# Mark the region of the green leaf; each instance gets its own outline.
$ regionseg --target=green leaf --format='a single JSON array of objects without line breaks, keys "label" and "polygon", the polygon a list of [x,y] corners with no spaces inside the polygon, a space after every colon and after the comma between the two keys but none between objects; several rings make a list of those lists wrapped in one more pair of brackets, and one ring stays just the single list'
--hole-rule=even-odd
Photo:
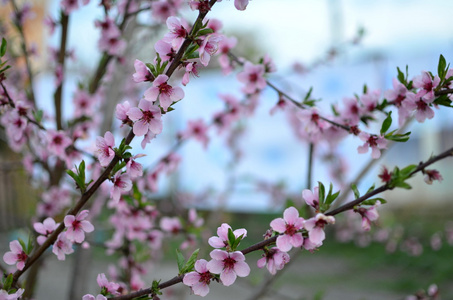
[{"label": "green leaf", "polygon": [[406,80],[404,74],[399,68],[400,67],[397,67],[397,71],[398,73],[397,77],[398,81],[405,85],[406,85]]},{"label": "green leaf", "polygon": [[6,291],[8,291],[12,288],[11,287],[13,280],[13,274],[11,273],[4,279],[3,283],[3,287],[2,289]]},{"label": "green leaf", "polygon": [[194,265],[197,259],[199,251],[199,249],[196,249],[192,254],[185,265],[183,269],[183,273],[186,273],[192,271],[194,267]]},{"label": "green leaf", "polygon": [[32,113],[34,118],[37,123],[40,123],[42,120],[43,115],[43,111],[42,110],[34,111],[33,109]]},{"label": "green leaf", "polygon": [[385,135],[384,137],[389,140],[391,140],[397,142],[405,142],[409,140],[411,132],[407,132],[403,134],[398,134],[392,135],[394,134],[392,133],[396,131],[392,131],[391,133]]},{"label": "green leaf", "polygon": [[197,37],[204,36],[210,34],[214,32],[211,28],[206,28],[199,30],[197,33]]},{"label": "green leaf", "polygon": [[157,295],[162,295],[162,292],[161,292],[159,287],[160,281],[154,280],[152,283],[152,293],[156,294]]},{"label": "green leaf", "polygon": [[394,186],[397,187],[403,188],[406,189],[411,189],[412,187],[408,184],[402,181],[398,181],[400,182],[396,182]]},{"label": "green leaf", "polygon": [[415,164],[411,165],[410,165],[400,170],[401,177],[402,176],[404,176],[406,180],[407,179],[411,172],[412,173],[416,168],[417,170],[417,165],[413,165]]},{"label": "green leaf", "polygon": [[28,241],[27,248],[26,252],[28,256],[32,251],[33,249],[33,241],[31,237],[29,235]]},{"label": "green leaf", "polygon": [[377,201],[380,201],[381,204],[384,204],[388,202],[385,199],[381,198],[373,198],[362,202],[361,205],[371,205],[369,206],[375,205]]},{"label": "green leaf", "polygon": [[235,242],[236,238],[231,228],[229,228],[228,231],[228,243],[231,248],[232,248]]},{"label": "green leaf", "polygon": [[26,251],[26,249],[27,249],[24,241],[20,238],[18,238],[18,240],[20,244],[21,245],[23,250]]},{"label": "green leaf", "polygon": [[439,58],[438,69],[438,74],[441,80],[445,79],[443,78],[445,77],[447,64],[445,59],[443,55],[441,54]]},{"label": "green leaf", "polygon": [[440,105],[448,107],[452,107],[451,103],[453,102],[448,98],[448,95],[441,95],[440,97],[436,98],[433,102],[433,104]]},{"label": "green leaf", "polygon": [[356,199],[360,197],[360,193],[357,188],[356,184],[351,184],[351,188],[353,192]]},{"label": "green leaf", "polygon": [[183,270],[186,263],[184,257],[181,252],[177,249],[176,250],[177,258],[177,262],[179,273],[180,274],[184,274]]},{"label": "green leaf", "polygon": [[365,194],[367,194],[375,189],[375,184],[373,184],[367,191]]},{"label": "green leaf", "polygon": [[325,197],[325,188],[322,182],[318,181],[318,188],[319,186],[318,192],[318,196],[319,202],[320,204],[324,203]]},{"label": "green leaf", "polygon": [[232,250],[231,248],[232,251],[236,251],[236,249],[242,240],[244,236],[244,234],[241,235],[237,238],[236,239],[232,246]]},{"label": "green leaf", "polygon": [[392,123],[392,119],[391,116],[392,112],[390,111],[388,114],[387,118],[384,121],[382,125],[380,133],[383,135],[387,132],[390,127]]},{"label": "green leaf", "polygon": [[0,48],[0,57],[3,57],[6,53],[7,46],[7,42],[5,38],[2,38],[2,42]]}]

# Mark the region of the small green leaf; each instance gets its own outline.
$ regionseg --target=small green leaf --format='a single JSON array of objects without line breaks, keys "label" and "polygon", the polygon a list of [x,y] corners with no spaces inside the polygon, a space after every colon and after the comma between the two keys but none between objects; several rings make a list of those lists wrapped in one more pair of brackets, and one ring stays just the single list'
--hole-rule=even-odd
[{"label": "small green leaf", "polygon": [[2,38],[2,42],[0,48],[0,57],[3,57],[6,53],[7,46],[7,42],[5,38]]},{"label": "small green leaf", "polygon": [[3,283],[3,287],[2,289],[6,291],[8,291],[12,288],[11,287],[13,280],[13,274],[11,273],[4,279]]},{"label": "small green leaf", "polygon": [[177,258],[177,262],[179,273],[180,274],[184,274],[183,271],[184,267],[186,263],[184,257],[181,252],[177,249],[176,250]]},{"label": "small green leaf", "polygon": [[319,202],[320,204],[324,203],[325,197],[325,188],[322,182],[318,181],[318,188],[319,186],[318,192],[318,196]]},{"label": "small green leaf", "polygon": [[384,121],[382,125],[380,133],[382,134],[380,135],[384,135],[390,127],[392,123],[392,119],[391,116],[392,112],[390,111],[388,114],[387,118]]},{"label": "small green leaf", "polygon": [[397,71],[398,73],[397,77],[398,81],[405,85],[406,85],[406,80],[404,74],[399,68],[400,67],[397,67]]},{"label": "small green leaf", "polygon": [[351,184],[351,188],[353,192],[356,199],[360,197],[360,193],[357,188],[356,184]]},{"label": "small green leaf", "polygon": [[400,174],[406,178],[404,179],[408,178],[408,177],[410,174],[411,173],[416,169],[417,169],[417,165],[413,165],[415,164],[411,165],[410,165],[400,170]]},{"label": "small green leaf", "polygon": [[385,135],[384,137],[389,140],[391,140],[397,142],[405,142],[409,140],[411,132],[407,132],[403,134],[394,134],[392,133],[396,131],[392,131],[391,133]]},{"label": "small green leaf", "polygon": [[236,238],[231,228],[229,228],[228,231],[228,243],[231,248],[232,248],[235,242]]},{"label": "small green leaf", "polygon": [[381,204],[384,204],[388,202],[385,199],[381,198],[372,198],[374,199],[369,199],[361,203],[361,205],[371,205],[369,206],[375,205],[377,201],[380,201]]},{"label": "small green leaf", "polygon": [[199,30],[197,34],[197,37],[204,36],[210,34],[214,32],[211,28],[206,28]]},{"label": "small green leaf", "polygon": [[36,122],[39,123],[42,121],[43,113],[43,111],[41,110],[37,110],[39,111],[32,111],[33,116]]},{"label": "small green leaf", "polygon": [[242,240],[244,236],[244,234],[241,235],[237,238],[235,240],[232,246],[232,250],[231,248],[232,251],[236,251],[236,249]]},{"label": "small green leaf", "polygon": [[412,187],[408,184],[402,181],[398,182],[396,182],[395,185],[395,187],[398,187],[406,189],[411,189]]},{"label": "small green leaf", "polygon": [[182,273],[186,273],[192,271],[194,267],[194,265],[197,259],[199,251],[199,249],[196,249],[189,258],[183,269],[184,272]]},{"label": "small green leaf", "polygon": [[445,77],[447,64],[445,59],[443,55],[441,54],[439,58],[438,69],[438,74],[441,80],[445,79],[443,78]]}]

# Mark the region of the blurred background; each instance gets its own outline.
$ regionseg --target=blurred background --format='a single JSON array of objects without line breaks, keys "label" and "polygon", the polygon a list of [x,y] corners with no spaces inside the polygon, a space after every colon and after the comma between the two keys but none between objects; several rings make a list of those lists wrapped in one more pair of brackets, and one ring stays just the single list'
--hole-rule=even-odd
[{"label": "blurred background", "polygon": [[[224,35],[238,37],[238,46],[232,52],[255,63],[265,54],[270,55],[278,69],[269,79],[297,99],[302,99],[313,86],[312,98],[321,100],[320,107],[327,112],[332,103],[341,103],[343,98],[361,94],[366,83],[368,90],[381,90],[381,95],[392,86],[392,78],[396,77],[396,67],[405,70],[407,64],[410,79],[425,70],[436,72],[440,53],[449,61],[453,61],[453,2],[445,0],[430,1],[386,0],[381,1],[339,0],[308,1],[302,0],[251,0],[246,11],[238,12],[231,1],[223,0],[208,16],[222,20]],[[317,254],[301,253],[284,274],[268,284],[269,288],[263,299],[399,299],[433,283],[438,283],[444,300],[453,297],[453,269],[450,264],[453,241],[452,217],[453,163],[448,159],[433,166],[442,174],[444,181],[427,186],[420,175],[411,180],[413,190],[394,190],[381,196],[389,201],[379,209],[382,218],[369,235],[356,230],[342,231],[343,227],[358,227],[347,223],[348,217],[336,228],[332,228],[324,247]],[[272,219],[280,213],[288,199],[301,202],[301,190],[322,180],[326,185],[331,181],[332,169],[326,158],[326,149],[315,149],[312,182],[307,182],[309,144],[295,137],[284,113],[269,114],[279,98],[270,88],[263,93],[256,113],[236,126],[239,137],[235,154],[226,147],[226,141],[211,130],[208,149],[196,141],[188,141],[178,152],[182,159],[180,167],[173,176],[160,178],[158,195],[163,198],[176,194],[204,198],[197,205],[198,209],[207,213],[220,209],[237,228],[250,228],[250,244],[259,239]],[[190,84],[184,88],[186,98],[175,106],[175,111],[164,117],[164,131],[146,150],[147,157],[140,162],[151,166],[173,147],[175,134],[184,129],[188,120],[202,119],[208,122],[211,115],[223,107],[218,94],[231,93],[239,97],[241,84],[237,82],[235,73],[224,77],[216,65],[200,72],[200,78],[192,78]],[[378,173],[384,164],[390,169],[418,163],[453,146],[453,127],[450,110],[443,108],[435,111],[436,117],[421,124],[410,123],[406,130],[413,132],[408,142],[394,145],[370,169],[357,185],[363,193],[374,183],[379,186]],[[29,185],[19,156],[10,152],[2,139],[0,146],[0,207],[1,253],[7,250],[7,241],[17,234],[15,229],[27,226],[37,196]],[[68,63],[69,79],[65,89],[65,116],[72,114],[71,96],[82,76],[93,69],[100,57],[96,47],[100,32],[94,25],[94,20],[101,19],[103,13],[96,0],[75,12],[70,24],[69,47],[74,50],[75,60]],[[35,16],[26,26],[26,38],[36,45],[38,55],[33,59],[33,66],[38,72],[35,86],[41,108],[51,107],[54,82],[52,70],[48,69],[49,47],[58,45],[58,34],[50,36],[43,24],[44,16],[57,16],[59,1],[36,1],[32,3]],[[154,56],[153,44],[164,35],[166,28],[157,26],[146,14],[140,16],[127,28],[132,32],[140,30],[138,35],[132,35],[128,55],[150,62]],[[340,146],[342,183],[334,182],[335,191],[354,180],[370,162],[370,154],[357,154],[357,148],[363,142],[349,136]],[[107,88],[109,99],[104,111],[106,115],[113,115],[116,104],[128,98],[124,90],[132,83],[133,66],[129,63],[112,74],[114,78]],[[233,292],[216,284],[211,300],[233,295],[245,299],[258,299],[267,279],[264,271],[246,280]],[[60,277],[64,264],[53,259],[46,274],[65,286],[70,273]],[[116,120],[109,119],[100,125],[99,135],[120,125]],[[171,278],[174,266],[163,264],[157,277]],[[8,23],[9,10],[3,5],[1,13],[2,25]],[[37,299],[45,299],[49,286],[41,285]],[[194,20],[196,14],[188,9],[180,13],[189,20]],[[134,141],[133,148],[141,154],[140,141]],[[189,294],[185,288],[185,294],[174,291],[168,298]],[[88,150],[94,143],[94,136],[85,145]],[[66,299],[64,292],[55,299]],[[93,270],[92,278],[102,271]],[[250,256],[251,266],[257,257]]]}]

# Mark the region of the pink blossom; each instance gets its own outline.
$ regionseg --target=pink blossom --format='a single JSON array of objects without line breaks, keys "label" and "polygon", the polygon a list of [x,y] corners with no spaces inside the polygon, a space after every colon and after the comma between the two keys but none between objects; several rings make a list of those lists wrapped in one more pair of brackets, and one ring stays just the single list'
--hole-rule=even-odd
[{"label": "pink blossom", "polygon": [[99,293],[96,297],[90,294],[87,294],[83,296],[82,300],[108,300],[104,295],[100,294]]},{"label": "pink blossom", "polygon": [[202,297],[206,296],[209,292],[209,285],[211,280],[213,276],[209,271],[207,267],[208,262],[204,259],[200,259],[195,262],[195,271],[185,274],[183,281],[184,284],[190,287],[194,294]]},{"label": "pink blossom", "polygon": [[163,241],[164,236],[162,232],[158,230],[151,230],[148,234],[146,239],[151,249],[157,250],[161,248],[162,244],[162,239]]},{"label": "pink blossom", "polygon": [[214,33],[207,36],[205,36],[198,50],[201,63],[206,67],[209,63],[211,56],[215,54],[217,51],[219,42],[222,40],[223,36],[219,34]]},{"label": "pink blossom", "polygon": [[21,244],[17,240],[13,240],[15,241],[10,242],[9,246],[11,251],[5,253],[3,257],[4,262],[9,265],[14,265],[15,263],[18,270],[22,270],[24,268],[26,260],[28,259],[28,256],[23,249]]},{"label": "pink blossom", "polygon": [[67,229],[66,236],[69,240],[73,242],[80,243],[84,241],[85,237],[85,232],[89,233],[90,232],[94,231],[94,227],[89,221],[84,219],[88,216],[89,210],[82,210],[77,216],[71,215],[67,215],[64,219],[64,224]]},{"label": "pink blossom", "polygon": [[237,9],[241,11],[244,11],[246,8],[249,2],[249,0],[235,0],[234,4],[236,8]]},{"label": "pink blossom", "polygon": [[374,90],[376,91],[369,91],[361,96],[360,99],[364,107],[364,110],[367,112],[373,112],[375,109],[378,103],[380,96],[381,92],[378,90]]},{"label": "pink blossom", "polygon": [[205,219],[198,217],[196,209],[192,208],[190,208],[188,214],[188,219],[189,223],[193,225],[196,228],[203,226],[204,220]]},{"label": "pink blossom", "polygon": [[138,108],[134,107],[130,108],[127,114],[131,120],[135,122],[133,126],[133,130],[134,134],[138,136],[142,136],[150,132],[151,132],[153,136],[162,133],[162,127],[161,112],[158,106],[154,105],[150,102],[143,99],[139,103]]},{"label": "pink blossom", "polygon": [[163,23],[164,22],[171,16],[175,16],[180,8],[182,4],[183,0],[158,0],[160,1],[155,1],[151,3],[151,9],[153,17],[159,21]]},{"label": "pink blossom", "polygon": [[176,52],[175,50],[170,43],[165,41],[166,40],[158,40],[154,46],[154,47],[159,56],[163,62],[169,61],[170,62],[175,58]]},{"label": "pink blossom", "polygon": [[66,232],[61,232],[63,233],[60,233],[53,245],[52,252],[56,255],[57,255],[58,260],[65,260],[65,255],[73,253],[74,251],[72,247],[72,243],[66,236]]},{"label": "pink blossom", "polygon": [[303,243],[303,237],[301,232],[299,232],[303,227],[304,223],[304,219],[301,217],[299,217],[299,213],[296,208],[292,207],[288,207],[284,212],[284,218],[278,218],[273,220],[270,224],[273,230],[279,233],[281,233],[284,235],[279,235],[276,242],[277,246],[282,252],[287,252],[293,248],[291,247],[300,247]]},{"label": "pink blossom", "polygon": [[190,78],[190,74],[194,75],[194,76],[198,77],[197,62],[190,62],[192,63],[187,63],[185,67],[185,73],[183,76],[182,83],[185,87],[189,82]]},{"label": "pink blossom", "polygon": [[134,67],[136,72],[133,75],[133,80],[138,83],[140,82],[149,81],[153,81],[154,77],[151,72],[145,64],[141,61],[137,59],[136,59],[134,63]]},{"label": "pink blossom", "polygon": [[52,153],[63,159],[65,158],[66,154],[65,155],[65,150],[68,146],[72,144],[72,140],[68,137],[67,136],[64,131],[59,130],[61,131],[48,130],[47,132],[48,150]]},{"label": "pink blossom", "polygon": [[423,123],[427,119],[432,119],[434,116],[434,111],[428,105],[433,102],[434,98],[425,99],[423,92],[420,91],[416,94],[408,92],[406,96],[406,101],[403,102],[403,107],[409,111],[415,111],[415,118],[418,122]]},{"label": "pink blossom", "polygon": [[345,98],[344,97],[343,102],[345,106],[344,110],[340,113],[342,118],[351,126],[356,125],[358,125],[362,113],[362,109],[359,105],[359,103],[356,98]]},{"label": "pink blossom", "polygon": [[102,274],[98,274],[97,278],[97,282],[101,289],[105,289],[107,293],[109,293],[113,295],[118,295],[121,293],[117,290],[119,290],[120,286],[119,284],[113,282],[109,282],[106,277],[104,273],[100,273]]},{"label": "pink blossom", "polygon": [[231,253],[218,249],[214,249],[210,254],[212,260],[208,262],[206,266],[208,270],[212,273],[216,274],[220,274],[220,280],[224,286],[229,286],[233,284],[238,276],[240,277],[244,277],[248,276],[250,272],[250,268],[245,261],[245,256],[239,251],[231,252]]},{"label": "pink blossom", "polygon": [[248,94],[252,94],[265,88],[267,84],[265,78],[264,79],[265,69],[262,64],[254,65],[250,62],[246,61],[244,65],[244,68],[242,72],[238,73],[237,78],[239,81],[245,84],[243,91]]},{"label": "pink blossom", "polygon": [[433,169],[431,170],[424,170],[423,174],[424,173],[425,174],[424,179],[425,182],[430,185],[432,184],[434,180],[436,180],[440,182],[444,179],[443,178],[439,172],[437,170]]},{"label": "pink blossom", "polygon": [[162,230],[173,234],[178,234],[182,229],[182,225],[178,217],[162,217],[160,221],[160,226]]},{"label": "pink blossom", "polygon": [[321,118],[318,110],[315,106],[311,108],[302,110],[297,112],[297,116],[302,122],[302,129],[310,136],[316,140],[319,139],[318,135],[331,125],[325,121]]},{"label": "pink blossom", "polygon": [[371,227],[371,222],[376,221],[379,217],[379,215],[377,211],[377,207],[381,205],[380,201],[377,201],[376,204],[368,208],[362,207],[361,207],[354,209],[354,213],[355,212],[359,213],[362,217],[362,227],[364,231],[369,231]]},{"label": "pink blossom", "polygon": [[100,41],[99,39],[98,45],[100,50],[108,53],[109,55],[114,56],[121,56],[124,51],[125,50],[127,45],[125,40],[121,39],[121,35],[116,35],[106,36],[102,35]]},{"label": "pink blossom", "polygon": [[413,80],[413,87],[422,89],[418,93],[425,101],[429,102],[433,101],[435,97],[434,90],[439,84],[440,83],[440,79],[437,75],[433,78],[428,72],[424,71],[423,70],[422,75],[417,76]]},{"label": "pink blossom", "polygon": [[314,244],[318,246],[320,246],[325,238],[324,227],[325,225],[330,224],[334,224],[336,219],[332,216],[327,216],[321,213],[319,213],[313,218],[311,218],[307,220],[305,220],[304,226],[305,228],[308,232],[310,241]]},{"label": "pink blossom", "polygon": [[139,154],[130,158],[126,164],[126,173],[132,178],[134,178],[139,177],[143,175],[143,168],[141,164],[136,162],[135,160],[138,158],[145,156],[144,154]]},{"label": "pink blossom", "polygon": [[112,181],[113,181],[113,187],[111,188],[110,195],[111,199],[116,203],[119,201],[122,193],[130,191],[132,187],[132,183],[129,175],[125,174],[120,174],[120,172],[116,173]]},{"label": "pink blossom", "polygon": [[116,110],[115,114],[116,118],[120,120],[122,123],[121,127],[125,124],[132,123],[132,121],[127,114],[130,108],[131,108],[131,103],[130,105],[129,101],[125,101],[125,102],[117,104],[116,106]]},{"label": "pink blossom", "polygon": [[387,147],[387,140],[383,137],[381,136],[371,135],[365,132],[360,132],[359,137],[362,141],[366,141],[363,145],[358,147],[358,153],[367,153],[369,148],[371,148],[372,152],[372,158],[377,159],[379,158],[381,154],[380,149],[386,149]]},{"label": "pink blossom", "polygon": [[312,206],[317,212],[319,209],[319,187],[314,187],[313,193],[312,191],[308,189],[304,189],[302,192],[302,197],[305,201],[307,205]]},{"label": "pink blossom", "polygon": [[8,294],[8,292],[2,289],[0,289],[0,300],[15,300],[20,299],[25,290],[21,288],[20,288],[14,293]]},{"label": "pink blossom", "polygon": [[228,55],[231,49],[232,49],[236,46],[237,42],[237,41],[236,37],[229,37],[231,38],[224,37],[219,43],[219,49],[220,55],[218,59],[220,65],[224,74],[224,75],[228,75],[233,69],[233,63],[230,59]]},{"label": "pink blossom", "polygon": [[115,142],[113,134],[111,132],[107,131],[104,136],[104,138],[100,137],[96,137],[96,145],[97,149],[96,151],[100,164],[104,167],[108,166],[115,156],[115,152],[113,149],[115,145]]},{"label": "pink blossom", "polygon": [[34,223],[33,226],[36,232],[40,233],[41,235],[37,237],[37,241],[39,245],[42,245],[50,234],[52,234],[57,227],[58,227],[59,223],[56,223],[54,219],[49,217],[42,222],[42,223],[38,222]]},{"label": "pink blossom", "polygon": [[197,120],[189,120],[188,123],[188,128],[181,134],[183,138],[187,139],[192,137],[202,143],[203,146],[206,150],[209,140],[209,136],[208,138],[207,132],[209,128],[208,127],[204,122],[203,120],[199,119]]},{"label": "pink blossom", "polygon": [[160,75],[153,81],[153,86],[145,91],[145,99],[148,101],[155,102],[159,98],[160,105],[164,111],[167,111],[168,107],[174,102],[181,100],[184,96],[184,91],[179,87],[173,87],[167,83],[169,77],[165,75]]},{"label": "pink blossom", "polygon": [[[227,247],[228,245],[228,233],[229,229],[232,229],[231,226],[226,223],[224,223],[219,227],[217,229],[217,235],[219,236],[210,237],[208,241],[209,245],[210,245],[214,248],[220,248]],[[239,229],[237,229],[233,231],[233,233],[236,238],[236,240],[239,236],[243,235],[244,239],[247,235],[247,230],[243,228]]]},{"label": "pink blossom", "polygon": [[384,93],[384,97],[391,103],[395,105],[398,109],[399,122],[399,126],[402,126],[409,115],[409,113],[406,108],[402,105],[403,101],[406,99],[407,89],[406,87],[395,78],[393,78],[393,90],[389,90]]},{"label": "pink blossom", "polygon": [[75,106],[74,117],[79,118],[77,117],[86,116],[91,116],[93,113],[93,106],[96,102],[97,101],[96,97],[91,95],[87,92],[83,90],[78,89],[75,94],[73,100]]},{"label": "pink blossom", "polygon": [[165,34],[164,39],[166,42],[171,44],[173,49],[178,52],[178,50],[184,41],[188,34],[187,30],[188,26],[186,22],[174,16],[170,16],[166,21],[167,26],[170,31],[169,33]]},{"label": "pink blossom", "polygon": [[260,268],[264,268],[262,267],[267,266],[268,271],[273,275],[275,275],[277,271],[283,269],[284,265],[288,263],[290,260],[290,256],[285,252],[280,251],[277,247],[274,247],[269,250],[265,251],[265,252],[262,256],[262,258],[257,261],[257,266]]}]

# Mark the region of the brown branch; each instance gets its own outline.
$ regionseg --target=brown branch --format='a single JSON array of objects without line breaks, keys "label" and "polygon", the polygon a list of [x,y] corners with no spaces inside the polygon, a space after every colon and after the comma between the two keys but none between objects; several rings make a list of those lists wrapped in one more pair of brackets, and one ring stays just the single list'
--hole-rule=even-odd
[{"label": "brown branch", "polygon": [[[326,213],[326,215],[334,215],[338,214],[347,210],[353,209],[355,206],[372,197],[387,190],[394,189],[387,184],[381,186],[370,192],[360,197],[353,201],[347,203],[343,205],[338,208]],[[438,161],[450,156],[453,156],[453,148],[450,149],[438,155],[431,158],[424,163],[420,163],[415,170],[410,173],[408,178],[414,175],[414,174],[423,170],[428,166]]]},{"label": "brown branch", "polygon": [[[29,53],[27,48],[25,34],[24,35],[23,25],[18,22],[16,24],[17,29],[18,29],[21,40],[21,46],[25,61],[26,68],[28,77],[29,77],[29,83],[30,87],[29,92],[30,99],[34,107],[36,108],[36,102],[33,85],[34,79],[33,73],[31,69],[31,65],[29,57]],[[21,14],[20,13],[20,12],[17,5],[15,0],[11,0],[11,3],[16,14],[17,15]]]},{"label": "brown branch", "polygon": [[[68,30],[69,16],[62,11],[61,12],[61,34],[60,47],[58,55],[58,59],[57,63],[61,67],[63,74],[65,65],[67,44],[68,34]],[[55,118],[57,130],[63,130],[62,121],[62,105],[63,85],[63,81],[59,83],[59,84],[54,94]]]},{"label": "brown branch", "polygon": [[[75,206],[68,211],[66,215],[76,215],[96,191],[105,180],[109,178],[111,172],[117,163],[121,159],[116,155],[101,175],[81,197],[78,201]],[[27,260],[23,269],[22,270],[18,270],[14,273],[13,286],[19,278],[32,264],[36,262],[39,258],[56,240],[59,234],[64,230],[65,226],[63,221],[57,228],[46,240],[40,247],[36,249],[33,253]],[[125,144],[129,145],[134,137],[135,136],[131,130],[126,138]]]}]

